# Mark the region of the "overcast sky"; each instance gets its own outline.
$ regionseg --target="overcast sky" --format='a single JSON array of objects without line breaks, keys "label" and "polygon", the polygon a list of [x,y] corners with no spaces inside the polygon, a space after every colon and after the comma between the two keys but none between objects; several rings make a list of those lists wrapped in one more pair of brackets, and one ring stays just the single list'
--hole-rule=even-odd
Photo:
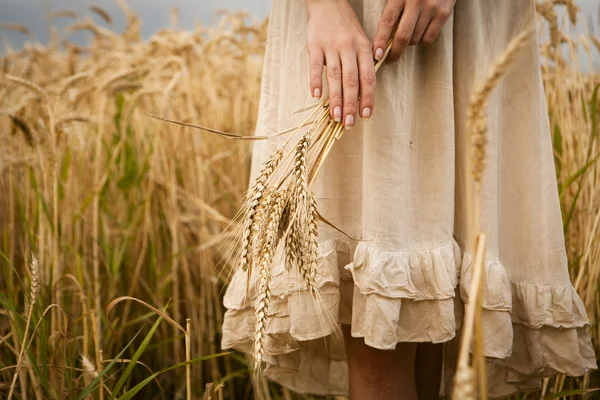
[{"label": "overcast sky", "polygon": [[[215,11],[222,9],[236,10],[244,9],[257,18],[264,18],[268,14],[271,0],[126,0],[128,5],[142,18],[142,36],[148,37],[158,30],[170,26],[170,10],[173,6],[180,10],[180,27],[184,29],[192,29],[197,21],[206,24],[215,20]],[[48,36],[48,23],[43,17],[48,11],[67,10],[75,11],[80,16],[91,15],[88,9],[90,5],[99,5],[113,16],[116,29],[121,29],[125,23],[125,19],[119,9],[116,0],[0,0],[0,23],[18,23],[27,26],[35,39],[45,43]],[[575,0],[585,17],[580,23],[580,28],[591,23],[600,31],[599,7],[600,0]],[[0,53],[4,53],[7,44],[14,48],[20,48],[26,39],[21,33],[0,30]],[[61,29],[73,21],[64,18],[55,20],[52,23]],[[69,38],[79,41],[83,39],[71,37]],[[99,23],[98,17],[94,16]]]}]

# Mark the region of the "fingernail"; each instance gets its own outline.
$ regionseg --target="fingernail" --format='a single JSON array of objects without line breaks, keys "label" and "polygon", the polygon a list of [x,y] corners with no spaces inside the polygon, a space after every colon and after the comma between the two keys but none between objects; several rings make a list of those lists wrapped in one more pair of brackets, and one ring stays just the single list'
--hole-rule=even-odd
[{"label": "fingernail", "polygon": [[362,117],[364,120],[368,120],[370,118],[371,114],[371,109],[369,107],[365,107],[362,111]]},{"label": "fingernail", "polygon": [[345,121],[345,129],[351,129],[354,123],[354,116],[350,114],[346,116]]},{"label": "fingernail", "polygon": [[384,54],[384,50],[381,48],[377,48],[375,54],[375,58],[376,60],[380,60],[383,56]]},{"label": "fingernail", "polygon": [[315,88],[313,92],[313,96],[315,99],[319,99],[321,96],[321,89],[319,88]]},{"label": "fingernail", "polygon": [[340,122],[341,120],[342,115],[342,111],[340,106],[336,106],[335,108],[334,106],[334,119],[336,122]]}]

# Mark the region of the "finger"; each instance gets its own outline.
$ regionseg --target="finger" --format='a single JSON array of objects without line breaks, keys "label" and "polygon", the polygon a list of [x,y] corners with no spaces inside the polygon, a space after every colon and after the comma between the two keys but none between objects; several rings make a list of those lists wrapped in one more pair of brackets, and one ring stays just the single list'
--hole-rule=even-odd
[{"label": "finger", "polygon": [[419,9],[413,6],[404,9],[395,35],[394,40],[390,54],[390,60],[394,61],[398,60],[405,50],[413,34],[419,15]]},{"label": "finger", "polygon": [[326,73],[329,95],[330,115],[336,121],[341,121],[342,115],[342,103],[343,99],[342,92],[342,70],[339,56],[337,52],[328,52],[326,55]]},{"label": "finger", "polygon": [[397,23],[404,4],[404,0],[389,0],[382,14],[373,43],[373,57],[377,60],[381,59],[383,56],[389,40],[391,38],[392,32]]},{"label": "finger", "polygon": [[343,123],[346,129],[350,129],[354,125],[356,117],[359,89],[359,75],[356,52],[352,51],[346,51],[341,54],[343,85]]},{"label": "finger", "polygon": [[431,14],[428,12],[424,12],[419,15],[419,18],[414,29],[412,36],[410,40],[409,45],[415,45],[419,44],[423,36],[423,35],[431,21]]},{"label": "finger", "polygon": [[451,13],[451,10],[439,10],[431,21],[423,34],[421,41],[426,44],[430,44],[436,39],[440,32],[442,28],[448,19]]},{"label": "finger", "polygon": [[322,50],[319,48],[314,48],[313,50],[309,49],[310,77],[310,87],[311,95],[316,99],[320,99],[322,92],[322,78],[324,63],[324,56]]},{"label": "finger", "polygon": [[361,111],[360,114],[362,118],[367,120],[372,116],[374,108],[374,98],[376,83],[376,75],[372,59],[372,55],[370,51],[360,51],[358,55],[358,65],[360,80],[360,107]]}]

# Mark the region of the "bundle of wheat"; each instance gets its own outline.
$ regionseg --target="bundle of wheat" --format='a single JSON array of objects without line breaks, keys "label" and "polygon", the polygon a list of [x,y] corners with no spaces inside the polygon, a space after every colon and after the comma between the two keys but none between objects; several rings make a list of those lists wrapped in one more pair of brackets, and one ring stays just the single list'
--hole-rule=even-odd
[{"label": "bundle of wheat", "polygon": [[[248,192],[240,214],[243,218],[240,240],[240,268],[248,273],[247,291],[249,291],[250,279],[254,267],[258,268],[259,280],[258,302],[256,313],[254,356],[255,369],[260,370],[263,358],[265,332],[268,316],[267,311],[270,299],[270,284],[272,264],[278,251],[284,253],[286,269],[296,268],[305,285],[318,303],[320,299],[318,289],[315,282],[318,251],[318,220],[328,223],[321,217],[317,209],[317,203],[312,187],[324,162],[336,141],[341,138],[345,130],[343,124],[332,119],[328,100],[324,99],[315,108],[305,121],[293,130],[281,133],[291,134],[287,140],[269,156]],[[379,61],[375,61],[375,70],[378,70],[391,50],[392,40],[390,40],[384,55]],[[309,127],[294,145],[290,145],[291,139],[304,127]]]}]

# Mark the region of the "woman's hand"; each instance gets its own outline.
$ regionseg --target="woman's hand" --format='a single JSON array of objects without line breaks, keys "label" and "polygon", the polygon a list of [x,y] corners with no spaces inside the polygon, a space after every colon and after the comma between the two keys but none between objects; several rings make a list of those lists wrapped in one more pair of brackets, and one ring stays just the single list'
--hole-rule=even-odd
[{"label": "woman's hand", "polygon": [[383,56],[394,27],[398,24],[389,58],[393,61],[398,60],[408,45],[415,45],[421,43],[429,44],[434,41],[451,14],[456,0],[388,0],[380,20],[374,41],[373,52],[375,59],[379,60]]},{"label": "woman's hand", "polygon": [[373,113],[376,78],[372,53],[372,46],[365,33],[355,13],[346,0],[306,0],[308,18],[307,33],[307,46],[310,62],[310,87],[313,97],[320,98],[322,94],[322,82],[323,66],[328,66],[326,75],[329,92],[329,100],[331,112],[331,117],[338,121],[343,121],[344,126],[348,129],[354,125],[358,108],[358,98],[360,90],[360,115],[367,120]]}]

